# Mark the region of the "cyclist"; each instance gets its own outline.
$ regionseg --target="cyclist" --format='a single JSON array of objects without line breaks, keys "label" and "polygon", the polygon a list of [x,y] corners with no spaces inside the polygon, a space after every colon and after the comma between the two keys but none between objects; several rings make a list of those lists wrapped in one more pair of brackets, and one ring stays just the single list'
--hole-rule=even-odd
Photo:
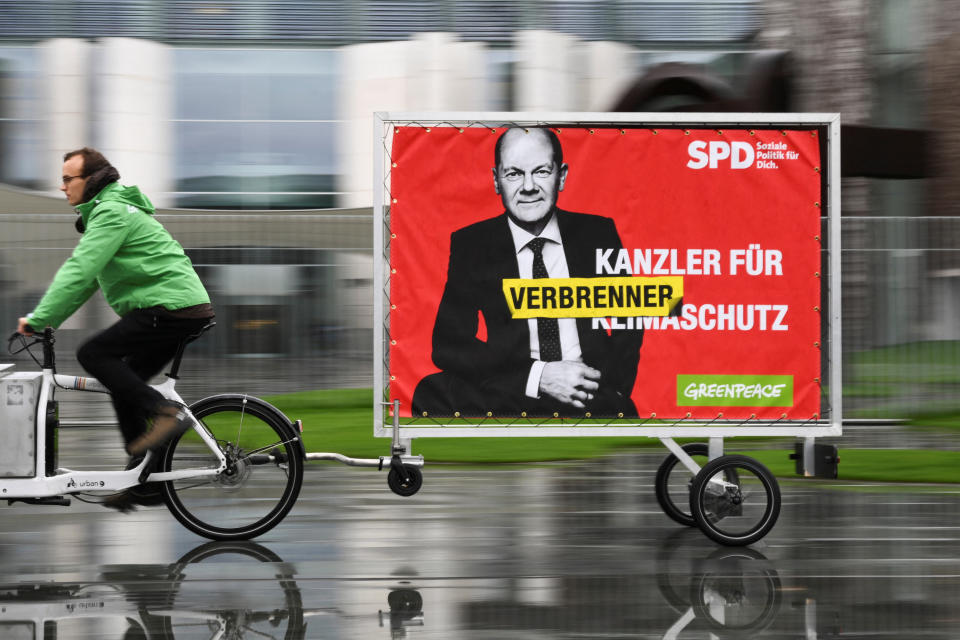
[{"label": "cyclist", "polygon": [[[206,325],[214,315],[208,294],[183,249],[154,217],[155,207],[137,186],[121,186],[118,171],[95,149],[85,147],[64,154],[61,190],[77,212],[76,229],[83,235],[69,258],[65,261],[35,309],[18,321],[18,333],[28,335],[47,326],[58,327],[99,289],[121,319],[81,345],[76,355],[81,366],[109,389],[130,460],[128,469],[138,465],[147,450],[156,450],[187,426],[179,406],[164,399],[161,394],[146,384],[173,356],[179,343]],[[156,491],[137,487],[110,497],[104,504],[125,512],[139,505],[156,504]]]}]

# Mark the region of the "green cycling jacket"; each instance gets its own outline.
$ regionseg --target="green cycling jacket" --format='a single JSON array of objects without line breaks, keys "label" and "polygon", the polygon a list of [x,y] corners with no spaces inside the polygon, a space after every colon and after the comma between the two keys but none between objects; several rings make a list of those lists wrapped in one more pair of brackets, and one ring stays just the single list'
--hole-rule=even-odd
[{"label": "green cycling jacket", "polygon": [[59,269],[51,284],[35,309],[29,316],[31,326],[38,329],[48,326],[56,328],[69,317],[100,287],[107,302],[115,312],[122,316],[133,310],[160,306],[173,310],[210,302],[209,297],[183,248],[153,216],[155,208],[148,198],[135,186],[126,187],[114,182],[105,187],[92,200],[77,206],[86,230],[72,254]]}]

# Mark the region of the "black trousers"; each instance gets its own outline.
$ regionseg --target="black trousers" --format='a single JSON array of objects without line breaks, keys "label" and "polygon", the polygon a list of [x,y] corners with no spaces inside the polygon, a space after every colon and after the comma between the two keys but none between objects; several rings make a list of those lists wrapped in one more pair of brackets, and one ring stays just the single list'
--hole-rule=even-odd
[{"label": "black trousers", "polygon": [[169,315],[162,310],[141,309],[130,312],[110,327],[94,336],[79,347],[77,357],[80,365],[109,389],[125,444],[129,444],[146,431],[146,422],[165,402],[163,396],[147,384],[174,356],[180,342],[188,336],[196,333],[211,320],[207,318],[180,318]]}]

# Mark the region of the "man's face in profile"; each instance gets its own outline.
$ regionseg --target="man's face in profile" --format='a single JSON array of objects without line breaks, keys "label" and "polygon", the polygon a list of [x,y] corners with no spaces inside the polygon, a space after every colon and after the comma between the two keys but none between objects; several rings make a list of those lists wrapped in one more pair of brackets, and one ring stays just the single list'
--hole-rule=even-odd
[{"label": "man's face in profile", "polygon": [[500,195],[506,211],[519,226],[536,235],[543,229],[557,201],[559,193],[563,189],[567,172],[567,164],[557,165],[550,142],[546,134],[541,129],[511,129],[504,134],[499,165],[493,169],[496,192]]}]

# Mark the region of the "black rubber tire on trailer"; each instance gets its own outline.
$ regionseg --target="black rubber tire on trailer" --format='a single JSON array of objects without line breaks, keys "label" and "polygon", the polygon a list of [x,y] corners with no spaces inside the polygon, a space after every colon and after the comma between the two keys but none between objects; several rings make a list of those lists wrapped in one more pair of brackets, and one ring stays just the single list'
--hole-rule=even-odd
[{"label": "black rubber tire on trailer", "polygon": [[395,469],[390,469],[387,479],[389,488],[396,494],[404,497],[408,497],[417,493],[422,486],[423,480],[423,475],[421,471],[418,467],[411,465],[403,465],[405,471],[407,475],[406,479]]},{"label": "black rubber tire on trailer", "polygon": [[[281,522],[294,505],[301,489],[303,476],[303,449],[298,434],[282,412],[264,401],[246,395],[224,394],[203,399],[190,407],[194,415],[207,429],[227,455],[231,466],[227,471],[207,479],[168,481],[163,483],[164,498],[169,510],[180,523],[196,534],[215,540],[246,540],[263,534]],[[164,452],[163,471],[201,467],[218,467],[217,458],[191,428],[170,442]],[[263,462],[268,454],[274,461]]]},{"label": "black rubber tire on trailer", "polygon": [[[697,525],[706,536],[718,543],[730,546],[745,546],[761,539],[776,525],[782,503],[778,484],[772,473],[760,462],[747,456],[733,454],[721,456],[707,463],[695,477],[690,494],[690,508]],[[731,480],[731,474],[735,474],[735,480]],[[717,480],[722,475],[723,481]]]},{"label": "black rubber tire on trailer", "polygon": [[[690,489],[693,483],[694,475],[679,460],[674,454],[670,453],[663,461],[658,469],[655,479],[655,492],[658,503],[666,515],[680,524],[690,527],[695,527],[696,523],[690,510]],[[709,446],[704,443],[688,443],[680,447],[693,458],[702,458],[701,466],[709,462]],[[727,480],[735,481],[732,477]]]}]

